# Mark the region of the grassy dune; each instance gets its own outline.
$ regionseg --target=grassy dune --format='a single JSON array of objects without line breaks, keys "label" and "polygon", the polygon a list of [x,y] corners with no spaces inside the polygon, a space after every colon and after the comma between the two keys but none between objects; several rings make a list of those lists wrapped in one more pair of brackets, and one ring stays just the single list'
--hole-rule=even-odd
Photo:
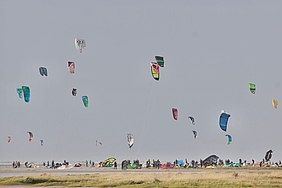
[{"label": "grassy dune", "polygon": [[235,172],[237,171],[229,172],[217,172],[207,171],[206,173],[192,174],[182,174],[181,172],[176,174],[138,174],[134,173],[122,174],[97,174],[75,175],[60,175],[56,176],[52,175],[44,174],[32,176],[24,176],[0,178],[0,186],[11,185],[45,186],[55,186],[78,187],[120,187],[131,188],[138,187],[143,188],[158,187],[162,188],[201,187],[223,188],[230,187],[263,187],[267,188],[274,187],[282,187],[282,171],[257,172]]}]

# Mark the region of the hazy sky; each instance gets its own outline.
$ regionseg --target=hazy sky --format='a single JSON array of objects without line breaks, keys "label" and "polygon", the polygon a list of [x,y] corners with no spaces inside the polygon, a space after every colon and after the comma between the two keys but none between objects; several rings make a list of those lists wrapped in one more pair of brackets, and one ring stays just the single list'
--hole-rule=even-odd
[{"label": "hazy sky", "polygon": [[[260,161],[268,149],[274,149],[273,160],[282,159],[281,135],[281,107],[274,109],[271,104],[272,99],[282,100],[282,82],[281,78],[282,48],[281,1],[198,1],[169,1],[165,0],[151,1],[82,1],[63,0],[59,1],[27,1],[1,0],[0,5],[0,84],[1,89],[0,106],[0,161],[25,160],[36,161],[57,160],[89,160],[100,161],[113,156],[119,161],[126,159],[156,159],[171,161],[178,159],[203,159],[213,153],[224,159],[229,158],[235,161],[239,158]],[[165,67],[160,69],[160,80],[156,81],[152,78],[150,64],[156,55],[165,56]],[[233,137],[232,145],[227,145],[226,133],[220,129],[218,120],[222,109],[231,114],[226,132]],[[28,85],[31,90],[30,103],[26,103],[19,98],[15,90],[23,85]],[[86,42],[87,48],[81,54],[75,49],[74,38],[83,38]],[[133,133],[136,143],[130,150],[127,145],[126,133]],[[67,68],[67,61],[74,61],[76,65],[75,74],[71,75]],[[44,65],[48,70],[48,77],[42,77],[37,69]],[[257,91],[255,95],[251,94],[248,87],[249,82],[256,83]],[[176,122],[172,116],[171,107],[178,108],[179,118]],[[84,108],[81,95],[89,96],[89,108]],[[74,98],[70,92],[73,87],[77,87],[78,95]],[[34,140],[29,143],[27,131],[33,132]],[[192,125],[188,118],[190,114],[196,119],[196,125]],[[192,130],[198,130],[198,139],[193,138]],[[102,146],[95,146],[96,139],[102,142]],[[11,143],[6,142],[8,135],[12,137]],[[44,146],[40,146],[40,139],[44,139]]]}]

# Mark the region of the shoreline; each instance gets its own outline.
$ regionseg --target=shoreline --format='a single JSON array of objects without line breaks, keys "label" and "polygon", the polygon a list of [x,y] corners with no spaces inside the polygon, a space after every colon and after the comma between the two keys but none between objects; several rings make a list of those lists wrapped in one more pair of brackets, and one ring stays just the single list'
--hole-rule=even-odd
[{"label": "shoreline", "polygon": [[227,167],[204,168],[181,168],[161,169],[153,168],[131,169],[126,169],[124,170],[120,168],[116,169],[109,167],[95,168],[97,167],[76,167],[69,169],[51,169],[39,167],[37,168],[29,168],[23,167],[17,168],[13,168],[10,166],[0,166],[0,177],[19,176],[37,175],[41,174],[60,175],[67,175],[74,174],[72,175],[85,174],[170,174],[168,173],[175,174],[179,173],[184,174],[192,174],[212,172],[222,173],[229,172],[282,172],[282,168],[278,167],[232,167],[226,168]]}]

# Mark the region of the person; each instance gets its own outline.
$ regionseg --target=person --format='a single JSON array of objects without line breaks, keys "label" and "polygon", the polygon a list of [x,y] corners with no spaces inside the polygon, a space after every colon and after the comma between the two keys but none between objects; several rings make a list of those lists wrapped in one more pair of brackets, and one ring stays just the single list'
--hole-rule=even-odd
[{"label": "person", "polygon": [[20,167],[20,162],[18,160],[17,165],[17,167]]},{"label": "person", "polygon": [[53,159],[52,162],[52,168],[55,168],[55,164]]},{"label": "person", "polygon": [[115,160],[114,165],[114,169],[117,169],[117,162]]},{"label": "person", "polygon": [[94,167],[94,161],[92,161],[92,163],[91,167]]},{"label": "person", "polygon": [[142,169],[141,168],[142,163],[140,166],[139,159],[136,159],[135,164],[136,164],[138,169]]},{"label": "person", "polygon": [[175,162],[175,166],[178,166],[178,162],[176,158]]},{"label": "person", "polygon": [[88,160],[86,160],[86,167],[88,167]]},{"label": "person", "polygon": [[12,163],[13,168],[17,168],[14,166],[16,166],[14,160]]},{"label": "person", "polygon": [[148,168],[152,165],[150,165],[150,160],[149,158],[146,162],[146,168]]},{"label": "person", "polygon": [[127,165],[127,160],[123,160],[121,164],[121,169],[126,170],[128,163]]},{"label": "person", "polygon": [[193,169],[195,165],[195,161],[193,159],[191,162],[191,166]]},{"label": "person", "polygon": [[160,165],[160,160],[158,159],[156,163],[157,163],[156,166],[157,164],[157,169],[159,169]]}]

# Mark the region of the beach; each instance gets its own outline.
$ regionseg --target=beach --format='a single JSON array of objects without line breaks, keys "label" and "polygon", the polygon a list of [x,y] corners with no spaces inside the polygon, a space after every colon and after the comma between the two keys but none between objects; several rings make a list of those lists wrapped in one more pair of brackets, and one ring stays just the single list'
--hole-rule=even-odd
[{"label": "beach", "polygon": [[196,173],[204,173],[213,171],[214,172],[220,173],[236,171],[237,172],[267,172],[271,171],[278,172],[282,171],[282,167],[261,167],[257,166],[235,167],[231,167],[229,168],[217,166],[219,167],[207,168],[202,167],[194,168],[187,168],[179,167],[164,169],[152,167],[148,168],[144,167],[140,169],[121,169],[121,165],[119,162],[116,170],[114,167],[99,167],[95,166],[95,167],[87,166],[83,163],[81,167],[72,167],[75,165],[71,164],[68,166],[71,168],[48,168],[42,165],[42,163],[35,163],[35,168],[26,168],[23,163],[21,166],[22,167],[14,168],[11,166],[13,165],[7,162],[5,163],[0,163],[0,177],[19,176],[33,175],[44,174],[58,175],[77,174],[126,174],[130,173],[130,174],[134,173],[139,174],[154,174],[177,173],[189,174]]},{"label": "beach", "polygon": [[18,176],[35,175],[45,174],[58,175],[64,175],[71,174],[75,175],[82,174],[124,174],[131,173],[152,174],[173,173],[180,173],[178,172],[187,173],[201,173],[205,172],[205,169],[191,169],[193,168],[187,169],[182,168],[176,169],[159,169],[153,168],[131,169],[124,169],[126,170],[121,169],[120,165],[119,163],[118,168],[119,169],[115,169],[112,167],[104,167],[100,168],[94,167],[86,167],[85,165],[80,167],[74,167],[70,169],[54,169],[48,168],[38,165],[37,167],[33,168],[27,168],[23,166],[19,168],[13,168],[12,165],[0,165],[0,177]]},{"label": "beach", "polygon": [[179,167],[167,169],[148,168],[134,169],[121,169],[119,164],[117,169],[110,167],[104,167],[100,168],[94,167],[87,167],[84,165],[80,167],[74,167],[70,169],[55,169],[47,168],[39,164],[39,162],[35,168],[26,168],[24,165],[19,168],[14,168],[6,163],[6,164],[0,164],[0,182],[8,181],[8,179],[15,179],[15,183],[8,183],[4,185],[0,183],[0,186],[18,188],[39,186],[42,187],[93,187],[142,187],[151,186],[155,187],[157,185],[161,187],[187,187],[189,184],[189,187],[223,187],[227,185],[230,187],[272,187],[270,186],[282,187],[282,168],[278,167],[262,167],[256,166],[223,168],[225,167],[205,168],[179,168]]}]

